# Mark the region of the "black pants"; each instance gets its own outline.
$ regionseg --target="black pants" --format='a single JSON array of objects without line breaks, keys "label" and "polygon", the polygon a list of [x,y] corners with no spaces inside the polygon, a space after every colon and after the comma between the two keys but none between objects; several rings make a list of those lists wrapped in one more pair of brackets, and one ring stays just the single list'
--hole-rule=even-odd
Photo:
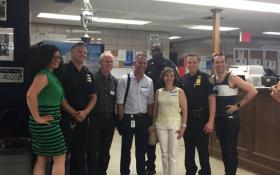
[{"label": "black pants", "polygon": [[225,168],[225,174],[228,175],[235,175],[236,173],[238,162],[237,144],[238,136],[240,128],[240,119],[238,115],[232,118],[224,117],[216,117],[215,122],[215,124],[216,134],[220,142],[220,146],[222,151],[222,156]]},{"label": "black pants", "polygon": [[154,170],[155,168],[156,152],[155,154],[156,150],[156,145],[149,145],[148,143],[147,153],[147,157],[146,166],[148,170]]},{"label": "black pants", "polygon": [[91,118],[91,122],[89,135],[88,158],[88,175],[105,175],[108,173],[106,173],[108,166],[110,158],[109,151],[111,146],[114,133],[115,125],[115,115],[113,114],[97,114],[99,115],[95,115]]},{"label": "black pants", "polygon": [[[148,143],[147,152],[147,157],[146,166],[148,170],[155,170],[155,169],[156,165],[155,167],[156,153],[156,145],[149,145]],[[150,120],[150,124],[154,123],[153,122],[152,119],[153,121],[152,117]]]},{"label": "black pants", "polygon": [[199,160],[201,168],[198,173],[200,174],[198,175],[210,175],[211,171],[209,159],[208,143],[209,141],[209,134],[205,134],[203,130],[206,123],[205,120],[201,119],[192,119],[191,116],[188,122],[188,126],[185,132],[184,138],[185,146],[185,161],[186,175],[195,175],[197,171],[197,167],[195,163],[195,148],[197,148],[199,157]]},{"label": "black pants", "polygon": [[88,130],[89,126],[88,119],[87,117],[82,123],[78,123],[72,130],[69,124],[69,120],[65,117],[63,117],[61,121],[61,127],[64,134],[65,139],[68,151],[68,156],[70,153],[70,175],[86,175],[86,168],[85,170],[86,164],[86,156],[88,140]]},{"label": "black pants", "polygon": [[[140,175],[145,175],[145,156],[147,149],[148,132],[148,128],[150,123],[148,115],[136,116],[133,117],[133,118],[129,115],[125,114],[123,119],[122,119],[120,123],[120,127],[122,135],[121,159],[120,168],[121,175],[129,175],[130,173],[130,168],[129,170],[131,159],[131,148],[134,134],[135,136],[135,146],[136,150],[135,152],[136,158],[136,162],[137,174]],[[131,121],[134,120],[135,122],[135,128],[131,128]]]}]

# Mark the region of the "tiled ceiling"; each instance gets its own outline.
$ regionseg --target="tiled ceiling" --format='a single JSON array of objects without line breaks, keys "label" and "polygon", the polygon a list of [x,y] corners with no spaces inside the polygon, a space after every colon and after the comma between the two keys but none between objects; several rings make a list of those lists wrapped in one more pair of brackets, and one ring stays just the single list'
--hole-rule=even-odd
[{"label": "tiled ceiling", "polygon": [[[185,25],[212,25],[212,19],[205,19],[212,15],[210,11],[213,7],[209,7],[190,5],[158,2],[151,0],[95,0],[90,2],[92,2],[95,16],[110,18],[117,18],[152,21],[151,23],[141,26],[113,24],[97,23],[91,24],[95,27],[99,27],[122,28],[155,31],[165,31],[170,33],[170,35],[178,35],[183,37],[183,39],[192,39],[211,36],[211,31],[200,31],[184,28]],[[253,37],[267,37],[262,34],[263,31],[280,31],[280,14],[244,11],[229,9],[223,9],[221,14],[222,18],[221,25],[229,27],[237,27],[244,31],[250,31]],[[64,14],[79,15],[82,4],[82,0],[62,0],[67,1],[71,3],[59,3],[52,0],[30,0],[31,12],[31,22],[50,23],[72,25],[80,25],[80,21],[69,21],[59,20],[41,19],[36,17],[39,12],[58,13]],[[240,30],[223,33],[221,35],[238,35]],[[262,0],[266,2],[280,3],[278,0]]]}]

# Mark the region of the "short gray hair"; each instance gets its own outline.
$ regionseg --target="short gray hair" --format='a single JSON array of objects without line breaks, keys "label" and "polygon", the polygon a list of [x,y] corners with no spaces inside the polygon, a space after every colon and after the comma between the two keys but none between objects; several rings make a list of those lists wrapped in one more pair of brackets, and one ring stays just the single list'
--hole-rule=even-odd
[{"label": "short gray hair", "polygon": [[110,52],[105,52],[103,53],[102,53],[99,60],[101,61],[104,57],[110,57],[114,59],[114,55]]}]

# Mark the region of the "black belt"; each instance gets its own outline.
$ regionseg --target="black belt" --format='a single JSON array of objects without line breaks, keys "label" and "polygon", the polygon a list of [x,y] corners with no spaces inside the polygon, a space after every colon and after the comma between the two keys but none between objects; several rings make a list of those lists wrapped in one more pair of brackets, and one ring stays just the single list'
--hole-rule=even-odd
[{"label": "black belt", "polygon": [[133,114],[126,114],[125,112],[124,116],[129,117],[143,117],[149,115],[147,113],[143,113]]},{"label": "black belt", "polygon": [[95,118],[113,118],[115,115],[115,113],[113,112],[109,113],[93,113],[92,117]]},{"label": "black belt", "polygon": [[198,119],[205,118],[206,117],[205,114],[206,116],[204,108],[199,108],[201,109],[193,109],[189,111],[189,114],[191,118]]}]

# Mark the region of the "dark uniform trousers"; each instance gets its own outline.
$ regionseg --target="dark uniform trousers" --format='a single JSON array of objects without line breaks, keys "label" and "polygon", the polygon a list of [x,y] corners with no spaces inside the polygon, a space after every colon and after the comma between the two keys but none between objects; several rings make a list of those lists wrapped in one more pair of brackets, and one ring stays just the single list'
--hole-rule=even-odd
[{"label": "dark uniform trousers", "polygon": [[[146,114],[134,114],[136,115],[125,114],[123,118],[120,123],[120,129],[122,136],[121,158],[120,168],[121,174],[122,175],[129,175],[130,173],[130,168],[129,170],[131,159],[131,148],[133,139],[133,135],[135,135],[135,144],[136,152],[135,150],[136,160],[136,164],[137,174],[140,175],[145,175],[145,154],[147,150],[148,142],[147,144],[148,138],[148,128],[150,124],[150,120],[148,115]],[[134,120],[135,122],[135,128],[131,128],[131,121]]]},{"label": "dark uniform trousers", "polygon": [[226,175],[235,175],[236,173],[238,162],[237,144],[238,136],[240,128],[240,118],[238,114],[230,117],[219,117],[219,116],[215,118],[215,124],[216,134],[220,142],[220,144],[222,151],[222,156],[225,168]]},{"label": "dark uniform trousers", "polygon": [[87,118],[81,123],[77,123],[77,125],[73,128],[70,127],[69,121],[67,117],[63,117],[61,121],[61,127],[64,134],[65,140],[67,146],[68,152],[69,150],[72,152],[68,153],[69,156],[69,153],[71,157],[70,162],[70,175],[77,175],[77,174],[81,175],[85,175],[86,173],[86,164],[85,166],[86,160],[86,156],[88,140],[88,133],[89,125],[88,118]]},{"label": "dark uniform trousers", "polygon": [[199,161],[201,166],[201,168],[198,173],[200,175],[210,175],[211,173],[209,158],[208,144],[209,140],[209,134],[205,134],[204,130],[203,132],[204,127],[208,120],[208,117],[204,116],[197,117],[189,113],[188,117],[188,125],[184,135],[185,149],[185,161],[186,175],[195,175],[197,171],[197,167],[195,163],[195,148],[197,148],[199,157]]},{"label": "dark uniform trousers", "polygon": [[89,139],[88,160],[88,175],[106,175],[107,168],[109,163],[110,157],[109,151],[111,146],[114,133],[115,125],[115,117],[116,117],[114,113],[106,113],[102,114],[94,114],[90,119],[90,128]]}]

